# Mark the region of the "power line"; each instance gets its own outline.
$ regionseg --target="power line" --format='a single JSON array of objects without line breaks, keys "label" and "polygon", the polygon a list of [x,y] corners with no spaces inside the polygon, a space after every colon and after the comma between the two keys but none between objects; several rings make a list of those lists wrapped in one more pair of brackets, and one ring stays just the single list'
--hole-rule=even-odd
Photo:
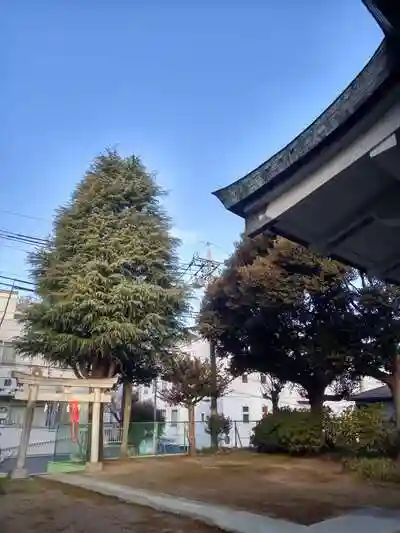
[{"label": "power line", "polygon": [[2,209],[0,209],[0,212],[3,213],[28,219],[46,222],[51,222],[51,220],[44,218],[36,216],[30,215],[25,214],[8,210]]},{"label": "power line", "polygon": [[17,278],[9,277],[1,275],[0,274],[0,278],[3,279],[5,279],[14,282],[26,284],[34,286],[35,285],[33,282],[26,280],[22,280]]},{"label": "power line", "polygon": [[15,233],[4,229],[0,229],[0,238],[13,241],[21,242],[27,244],[40,245],[44,245],[50,242],[46,239],[43,239],[39,237],[27,235],[19,233]]},{"label": "power line", "polygon": [[9,306],[15,283],[13,282],[11,289],[9,292],[5,307],[1,318],[0,321],[0,330],[2,326]]},{"label": "power line", "polygon": [[20,286],[15,284],[15,285],[0,281],[0,284],[1,286],[10,287],[16,290],[24,291],[33,293],[37,292],[35,290],[27,287]]}]

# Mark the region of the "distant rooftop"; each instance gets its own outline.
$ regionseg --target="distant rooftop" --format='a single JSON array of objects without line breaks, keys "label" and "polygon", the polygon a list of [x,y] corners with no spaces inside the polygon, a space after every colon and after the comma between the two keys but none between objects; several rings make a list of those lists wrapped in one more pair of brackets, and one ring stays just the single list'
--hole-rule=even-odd
[{"label": "distant rooftop", "polygon": [[359,402],[384,402],[392,400],[392,394],[388,386],[384,384],[384,386],[361,392],[361,393],[353,395],[351,398],[352,401]]}]

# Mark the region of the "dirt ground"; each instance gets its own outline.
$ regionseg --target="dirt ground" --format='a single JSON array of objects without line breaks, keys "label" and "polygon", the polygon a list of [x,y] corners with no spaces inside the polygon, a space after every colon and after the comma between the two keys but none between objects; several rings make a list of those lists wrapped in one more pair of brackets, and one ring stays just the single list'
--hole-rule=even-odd
[{"label": "dirt ground", "polygon": [[97,533],[104,531],[111,533],[221,533],[219,530],[194,521],[176,516],[156,512],[146,508],[122,503],[112,498],[103,497],[94,493],[38,479],[33,480],[6,482],[6,494],[0,494],[0,533]]},{"label": "dirt ground", "polygon": [[378,506],[391,509],[400,509],[400,487],[391,485],[375,485],[362,482],[343,472],[341,464],[327,459],[316,459],[292,458],[245,452],[235,452],[219,455],[207,455],[191,458],[184,456],[132,459],[128,462],[110,462],[99,476],[112,482],[171,494],[197,500],[218,503],[304,524],[312,524],[328,518],[342,514],[356,508]]}]

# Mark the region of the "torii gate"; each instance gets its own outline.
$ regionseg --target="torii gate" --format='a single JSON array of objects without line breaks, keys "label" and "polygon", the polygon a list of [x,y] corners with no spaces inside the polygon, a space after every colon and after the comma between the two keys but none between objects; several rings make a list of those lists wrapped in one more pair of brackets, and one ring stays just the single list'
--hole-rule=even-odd
[{"label": "torii gate", "polygon": [[[103,464],[99,462],[99,438],[101,407],[101,403],[110,403],[112,399],[110,389],[117,383],[117,378],[96,379],[60,378],[43,377],[19,372],[13,372],[12,376],[24,386],[22,391],[16,393],[15,398],[27,401],[16,465],[11,474],[12,479],[28,477],[25,463],[36,403],[38,401],[76,402],[93,403],[92,417],[90,461],[85,467],[90,470],[100,470]],[[41,387],[51,388],[55,390],[40,390]],[[56,391],[59,387],[63,391]],[[81,391],[87,389],[86,393]]]}]

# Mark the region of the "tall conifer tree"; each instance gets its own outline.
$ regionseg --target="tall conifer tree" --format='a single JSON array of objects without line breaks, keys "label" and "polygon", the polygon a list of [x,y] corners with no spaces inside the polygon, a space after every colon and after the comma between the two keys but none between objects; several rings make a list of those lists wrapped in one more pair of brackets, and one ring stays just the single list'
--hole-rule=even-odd
[{"label": "tall conifer tree", "polygon": [[72,367],[78,377],[108,377],[118,375],[126,382],[149,382],[172,355],[176,345],[185,335],[184,315],[188,304],[187,291],[180,279],[177,252],[179,241],[171,235],[171,223],[161,203],[163,192],[136,156],[123,158],[116,151],[109,151],[97,158],[76,189],[67,205],[59,209],[54,221],[54,230],[48,245],[31,255],[32,273],[40,300],[28,306],[23,316],[25,326],[23,335],[17,342],[18,351],[30,355],[39,354],[51,362]]}]

